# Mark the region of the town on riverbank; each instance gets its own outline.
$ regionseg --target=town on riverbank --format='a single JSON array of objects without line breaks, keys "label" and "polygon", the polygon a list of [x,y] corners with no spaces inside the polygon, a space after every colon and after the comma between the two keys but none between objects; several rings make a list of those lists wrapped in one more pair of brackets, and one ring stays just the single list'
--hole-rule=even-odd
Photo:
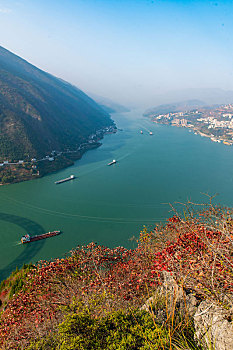
[{"label": "town on riverbank", "polygon": [[201,107],[184,111],[179,111],[167,113],[166,114],[152,113],[149,116],[153,122],[161,124],[170,125],[180,127],[184,127],[194,131],[194,133],[206,137],[210,138],[211,141],[220,143],[222,142],[226,145],[233,145],[233,104],[228,104],[226,105]]},{"label": "town on riverbank", "polygon": [[100,141],[104,136],[106,134],[114,133],[118,130],[115,125],[107,127],[98,130],[93,134],[91,134],[85,142],[81,143],[77,149],[66,149],[62,151],[51,150],[51,152],[39,159],[29,157],[25,159],[8,159],[6,160],[0,159],[0,185],[9,184],[28,180],[41,177],[47,174],[64,168],[73,165],[75,160],[80,159],[85,152],[91,149],[97,148],[101,145]]}]

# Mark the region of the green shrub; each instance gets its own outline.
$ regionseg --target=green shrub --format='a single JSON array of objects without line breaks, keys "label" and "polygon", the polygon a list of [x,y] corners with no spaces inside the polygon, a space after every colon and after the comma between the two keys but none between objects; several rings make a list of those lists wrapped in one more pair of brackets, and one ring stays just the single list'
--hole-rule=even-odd
[{"label": "green shrub", "polygon": [[104,317],[97,319],[92,317],[88,311],[84,311],[77,314],[74,313],[67,316],[64,321],[58,327],[58,333],[45,340],[33,344],[27,349],[44,350],[49,349],[72,350],[105,350],[120,350],[139,349],[143,350],[150,349],[163,349],[169,341],[168,334],[165,329],[156,325],[151,317],[148,313],[137,311],[127,313],[122,311],[113,312]]},{"label": "green shrub", "polygon": [[0,287],[0,292],[5,288],[6,282],[4,279],[2,282],[1,280]]},{"label": "green shrub", "polygon": [[[16,270],[12,272],[12,273],[10,277],[9,282],[3,281],[0,286],[0,290],[5,288],[4,287],[6,286],[6,283],[10,289],[9,298],[10,299],[12,298],[14,294],[16,294],[21,290],[23,289],[27,274],[32,267],[33,269],[33,265],[31,263],[29,264],[23,264],[23,266],[21,270],[18,269],[18,267],[16,267]],[[2,288],[1,286],[2,284]]]},{"label": "green shrub", "polygon": [[23,280],[21,276],[17,277],[16,278],[13,282],[11,288],[9,296],[10,300],[12,298],[14,294],[16,294],[22,289],[24,284]]}]

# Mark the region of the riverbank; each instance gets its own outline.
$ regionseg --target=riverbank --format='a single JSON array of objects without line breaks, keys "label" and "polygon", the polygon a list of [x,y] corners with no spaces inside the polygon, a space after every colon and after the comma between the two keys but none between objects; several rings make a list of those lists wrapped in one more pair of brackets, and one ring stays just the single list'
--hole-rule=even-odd
[{"label": "riverbank", "polygon": [[79,160],[87,151],[97,148],[101,146],[101,142],[99,142],[106,134],[114,133],[118,130],[114,127],[108,127],[103,130],[99,130],[96,134],[90,136],[88,140],[84,143],[79,146],[77,150],[67,150],[63,152],[58,152],[54,151],[50,154],[41,159],[33,159],[26,161],[10,162],[6,161],[0,165],[0,185],[7,185],[35,179],[40,178],[51,173],[55,172],[73,165],[75,161]]},{"label": "riverbank", "polygon": [[6,165],[4,168],[0,170],[0,175],[1,181],[0,185],[7,185],[40,178],[51,173],[55,172],[73,165],[75,161],[81,159],[82,155],[89,150],[94,149],[102,145],[98,141],[97,143],[89,144],[85,146],[80,150],[67,155],[66,156],[62,155],[53,158],[53,161],[46,159],[40,162],[31,164],[31,162],[26,164],[16,164],[12,167]]},{"label": "riverbank", "polygon": [[231,105],[217,106],[219,107],[214,106],[210,107],[193,108],[189,110],[182,110],[174,112],[169,112],[165,114],[161,114],[157,111],[156,113],[148,113],[144,115],[151,118],[153,122],[160,124],[170,125],[178,127],[183,127],[193,131],[196,134],[198,134],[203,137],[208,137],[211,141],[215,142],[222,143],[229,146],[233,145],[233,121],[232,117],[233,110]]}]

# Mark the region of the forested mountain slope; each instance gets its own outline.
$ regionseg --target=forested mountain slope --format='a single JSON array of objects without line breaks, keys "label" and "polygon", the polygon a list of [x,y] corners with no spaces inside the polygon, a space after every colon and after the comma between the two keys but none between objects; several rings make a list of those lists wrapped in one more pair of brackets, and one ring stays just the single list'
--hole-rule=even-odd
[{"label": "forested mountain slope", "polygon": [[81,143],[86,141],[89,135],[100,129],[113,124],[108,114],[95,102],[80,90],[74,86],[39,69],[0,46],[0,161],[8,159],[16,160],[28,157],[41,157],[53,150],[60,151],[67,149],[76,149]]}]

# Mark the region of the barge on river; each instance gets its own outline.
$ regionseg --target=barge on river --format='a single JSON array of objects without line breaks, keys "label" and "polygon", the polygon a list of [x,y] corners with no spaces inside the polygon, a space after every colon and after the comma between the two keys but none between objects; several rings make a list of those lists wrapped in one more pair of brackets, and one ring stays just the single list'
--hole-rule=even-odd
[{"label": "barge on river", "polygon": [[112,162],[108,163],[108,166],[110,166],[117,163],[118,162],[114,159]]},{"label": "barge on river", "polygon": [[55,182],[55,184],[60,184],[71,180],[75,179],[75,176],[74,175],[70,175],[70,177],[60,180]]},{"label": "barge on river", "polygon": [[27,234],[23,236],[22,235],[21,242],[23,244],[28,243],[40,240],[51,237],[58,235],[62,232],[60,231],[53,231],[51,232],[45,233],[40,235],[32,236],[32,237],[28,234]]}]

